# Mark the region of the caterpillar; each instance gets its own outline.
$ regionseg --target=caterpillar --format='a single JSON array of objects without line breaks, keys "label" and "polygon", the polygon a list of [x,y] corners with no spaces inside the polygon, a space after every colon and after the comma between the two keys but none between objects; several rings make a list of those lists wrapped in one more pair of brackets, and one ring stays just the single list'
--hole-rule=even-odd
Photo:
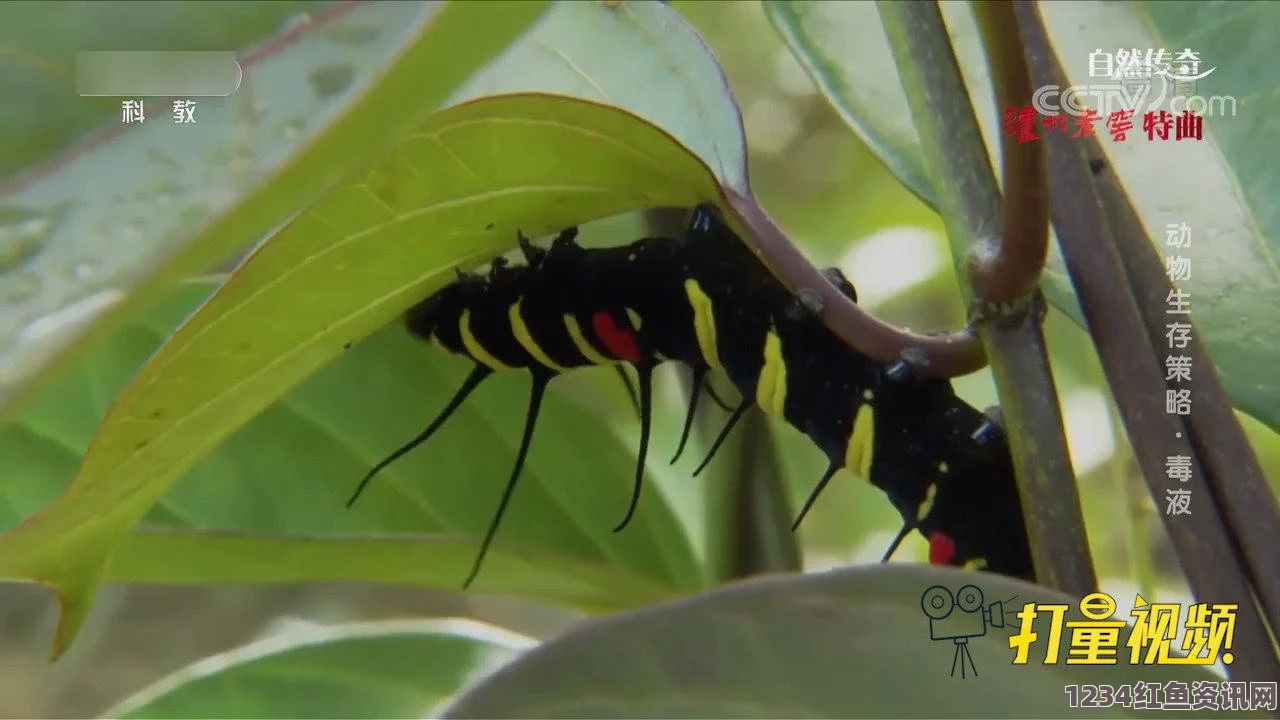
[{"label": "caterpillar", "polygon": [[[513,467],[464,588],[475,579],[512,496],[526,458],[546,388],[553,378],[587,366],[630,365],[638,377],[639,447],[630,503],[614,531],[620,531],[635,513],[642,490],[651,421],[652,372],[661,362],[676,361],[691,369],[692,391],[675,458],[682,454],[709,372],[722,370],[742,395],[694,475],[705,468],[741,417],[753,404],[802,432],[826,455],[828,465],[795,519],[794,531],[836,472],[845,467],[883,491],[902,517],[903,526],[884,555],[886,562],[909,532],[919,531],[928,541],[930,563],[990,571],[1035,582],[1035,577],[1010,453],[1003,431],[956,395],[949,380],[922,376],[903,363],[883,363],[857,353],[827,329],[813,310],[785,288],[707,204],[693,209],[683,239],[647,237],[623,246],[587,249],[576,243],[577,228],[564,229],[545,250],[517,233],[524,266],[497,257],[484,275],[457,271],[457,280],[407,310],[403,320],[411,335],[474,361],[474,366],[453,397],[423,431],[374,466],[355,489],[349,507],[379,471],[430,438],[482,382],[494,372],[523,369],[533,378],[523,432]],[[855,288],[837,269],[823,271],[855,303]]]}]

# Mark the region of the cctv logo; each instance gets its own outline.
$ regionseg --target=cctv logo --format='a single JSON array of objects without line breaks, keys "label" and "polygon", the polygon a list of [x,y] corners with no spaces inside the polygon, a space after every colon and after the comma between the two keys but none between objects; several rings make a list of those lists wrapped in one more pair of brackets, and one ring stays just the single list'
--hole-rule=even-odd
[{"label": "cctv logo", "polygon": [[953,677],[958,664],[963,679],[967,677],[966,665],[975,677],[978,675],[968,645],[968,639],[985,636],[988,627],[1004,628],[1004,608],[1002,602],[996,601],[983,608],[984,598],[982,591],[974,585],[963,586],[954,595],[946,586],[936,585],[925,590],[921,599],[922,612],[929,618],[931,640],[937,641],[951,640],[955,646],[951,671]]}]

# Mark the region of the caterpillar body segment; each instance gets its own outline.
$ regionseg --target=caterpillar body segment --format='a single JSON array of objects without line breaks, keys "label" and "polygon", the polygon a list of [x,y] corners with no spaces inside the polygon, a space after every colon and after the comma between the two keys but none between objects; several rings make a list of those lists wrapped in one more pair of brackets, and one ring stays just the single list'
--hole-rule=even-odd
[{"label": "caterpillar body segment", "polygon": [[[585,249],[576,243],[576,229],[565,230],[544,250],[519,237],[525,265],[496,261],[486,274],[466,274],[406,312],[405,323],[412,334],[473,360],[477,365],[458,393],[427,429],[378,465],[363,480],[357,495],[376,471],[426,440],[490,373],[521,368],[532,374],[532,388],[525,430],[514,467],[466,585],[474,579],[517,483],[547,384],[559,374],[594,365],[631,365],[637,373],[641,438],[630,504],[615,531],[622,529],[635,512],[641,492],[651,417],[652,371],[660,362],[677,361],[690,367],[694,386],[675,458],[683,451],[708,373],[723,370],[742,396],[694,475],[705,467],[752,404],[803,432],[825,455],[829,464],[795,519],[797,526],[826,485],[844,468],[882,490],[903,518],[903,527],[885,557],[913,530],[928,538],[930,562],[983,569],[1035,581],[1009,450],[1002,434],[975,441],[986,416],[957,398],[949,381],[898,372],[851,349],[824,326],[819,315],[785,288],[708,206],[694,209],[684,239],[648,237],[617,248]],[[854,287],[835,269],[826,275],[856,303]]]},{"label": "caterpillar body segment", "polygon": [[[703,246],[709,255],[737,257],[714,265],[752,279],[725,287],[723,277],[706,283],[723,291],[713,300],[722,310],[717,313],[718,327],[740,343],[728,353],[738,362],[726,361],[728,373],[745,397],[755,397],[763,362],[745,363],[746,351],[761,353],[765,321],[779,338],[788,378],[784,420],[810,438],[827,457],[829,466],[795,521],[797,525],[825,485],[843,467],[884,491],[903,519],[905,531],[916,530],[929,540],[932,563],[977,567],[1034,581],[1034,572],[1009,449],[1002,435],[984,444],[973,441],[973,433],[986,422],[984,415],[957,397],[949,381],[910,373],[903,379],[891,379],[887,366],[857,353],[830,332],[817,316],[784,312],[792,297],[770,273],[747,270],[748,261],[759,262],[708,207],[695,210],[687,242]],[[857,301],[853,287],[837,270],[826,273],[850,299]],[[750,298],[760,298],[758,305],[743,305]]]}]

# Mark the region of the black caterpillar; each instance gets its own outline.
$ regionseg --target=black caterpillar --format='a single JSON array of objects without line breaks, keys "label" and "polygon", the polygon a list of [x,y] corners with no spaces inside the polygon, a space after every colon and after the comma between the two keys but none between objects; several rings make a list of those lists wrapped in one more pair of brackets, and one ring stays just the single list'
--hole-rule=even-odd
[{"label": "black caterpillar", "polygon": [[[911,529],[928,538],[930,562],[987,570],[1034,582],[1034,572],[1010,454],[1003,432],[955,395],[949,380],[923,377],[904,363],[884,364],[853,351],[823,325],[817,314],[789,292],[719,218],[711,205],[694,209],[684,241],[651,236],[624,246],[589,250],[576,243],[576,227],[562,232],[546,250],[518,237],[527,265],[514,267],[498,257],[486,275],[458,273],[458,279],[409,310],[404,319],[412,335],[474,360],[476,365],[450,402],[423,432],[376,465],[362,480],[349,506],[380,469],[429,439],[484,379],[496,371],[521,368],[532,372],[532,386],[523,436],[512,472],[465,587],[475,578],[511,497],[526,456],[545,390],[551,378],[579,367],[628,363],[637,370],[641,437],[632,497],[616,533],[631,519],[640,496],[649,437],[652,369],[665,360],[682,362],[692,370],[693,391],[676,457],[683,450],[709,370],[722,368],[743,396],[695,474],[705,467],[744,412],[754,403],[803,432],[824,452],[830,463],[797,517],[796,527],[837,470],[846,467],[884,491],[903,517],[904,525],[885,555],[886,561]],[[855,302],[855,288],[835,269],[827,275]]]}]

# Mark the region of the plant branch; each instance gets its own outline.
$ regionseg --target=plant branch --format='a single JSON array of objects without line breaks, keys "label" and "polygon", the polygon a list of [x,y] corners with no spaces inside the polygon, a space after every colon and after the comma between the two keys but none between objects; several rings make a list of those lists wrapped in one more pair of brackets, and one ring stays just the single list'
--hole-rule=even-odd
[{"label": "plant branch", "polygon": [[[1030,323],[1017,328],[992,330],[989,342],[1002,348],[991,355],[997,379],[1007,377],[1006,387],[1022,388],[1024,392],[1004,392],[1006,417],[1022,418],[1026,436],[1019,446],[1027,456],[1019,462],[1026,477],[1022,497],[1036,509],[1025,512],[1037,568],[1045,568],[1044,584],[1083,596],[1098,589],[1090,554],[1083,515],[1037,307]],[[981,308],[1018,301],[1033,294],[1039,304],[1038,282],[1048,250],[1047,186],[1043,150],[1037,143],[1020,143],[1006,132],[1000,136],[1003,186],[1002,229],[997,246],[981,240],[969,252],[972,285]],[[971,4],[979,22],[998,109],[1032,105],[1032,84],[1011,4],[1003,2],[979,2]],[[972,141],[985,148],[978,125],[970,110]],[[1010,409],[1009,403],[1026,403],[1026,407]]]},{"label": "plant branch", "polygon": [[[988,303],[1014,302],[1036,290],[1047,256],[1048,244],[1047,188],[1042,147],[1035,142],[1018,142],[1006,133],[1001,135],[1001,162],[1005,200],[1003,206],[1003,230],[995,244],[988,238],[980,238],[969,254],[972,280],[976,294]],[[996,97],[997,110],[1032,106],[1032,87],[1011,4],[1007,2],[973,2],[972,6],[979,25]]]},{"label": "plant branch", "polygon": [[[1049,163],[1055,170],[1050,179],[1053,218],[1067,266],[1092,337],[1149,488],[1155,497],[1162,495],[1165,458],[1175,455],[1191,456],[1194,475],[1183,487],[1214,505],[1197,457],[1180,431],[1182,424],[1166,413],[1162,400],[1166,383],[1141,315],[1124,273],[1124,264],[1104,217],[1084,149],[1065,133],[1048,133],[1045,139]],[[1246,575],[1227,532],[1213,511],[1163,519],[1192,589],[1199,600],[1238,604],[1232,673],[1235,680],[1261,680],[1280,676],[1274,649],[1262,620],[1255,608]],[[1027,49],[1033,83],[1039,86],[1066,83],[1035,4],[1025,2],[1014,3],[1020,34]]]},{"label": "plant branch", "polygon": [[881,362],[892,362],[904,356],[911,358],[923,374],[936,377],[952,377],[970,373],[982,368],[986,362],[981,344],[976,337],[966,331],[937,335],[922,335],[899,329],[875,318],[845,296],[815,267],[805,257],[753,198],[742,194],[727,185],[721,187],[725,202],[736,216],[728,219],[731,226],[737,221],[750,232],[739,234],[772,272],[795,294],[805,289],[818,293],[822,303],[822,319],[827,326],[853,349]]},{"label": "plant branch", "polygon": [[[982,285],[968,271],[974,263],[964,263],[961,286],[971,307],[976,310],[978,332],[985,343],[1008,426],[1009,438],[1038,582],[1079,596],[1097,589],[1058,403],[1042,332],[1043,305],[1032,280],[1014,278],[1013,282],[991,276],[991,272],[1027,271],[1025,260],[1043,254],[1047,236],[1043,208],[1043,162],[1025,160],[1026,150],[1005,150],[1005,187],[1011,196],[1004,203],[937,2],[879,2],[880,14],[892,46],[926,158],[930,160],[942,212],[956,257],[978,257],[986,275]],[[1019,71],[1008,66],[1024,64],[1019,44],[1003,41],[988,49],[997,78],[1004,78],[1002,96],[1031,94],[1028,82],[1016,83]],[[1022,287],[1020,296],[994,301],[982,294],[990,289],[1004,294]],[[1003,209],[1009,205],[1026,205],[1028,211]]]},{"label": "plant branch", "polygon": [[[1194,412],[1181,419],[1205,471],[1205,480],[1238,544],[1248,574],[1273,633],[1280,633],[1280,577],[1275,556],[1276,539],[1280,537],[1280,508],[1236,416],[1212,360],[1194,328],[1186,352],[1194,369]],[[1107,163],[1098,139],[1090,137],[1084,148],[1090,168],[1094,170],[1094,183],[1128,278],[1134,290],[1151,344],[1158,346],[1166,332],[1167,314],[1163,311],[1173,287],[1161,259],[1113,169]]]}]

